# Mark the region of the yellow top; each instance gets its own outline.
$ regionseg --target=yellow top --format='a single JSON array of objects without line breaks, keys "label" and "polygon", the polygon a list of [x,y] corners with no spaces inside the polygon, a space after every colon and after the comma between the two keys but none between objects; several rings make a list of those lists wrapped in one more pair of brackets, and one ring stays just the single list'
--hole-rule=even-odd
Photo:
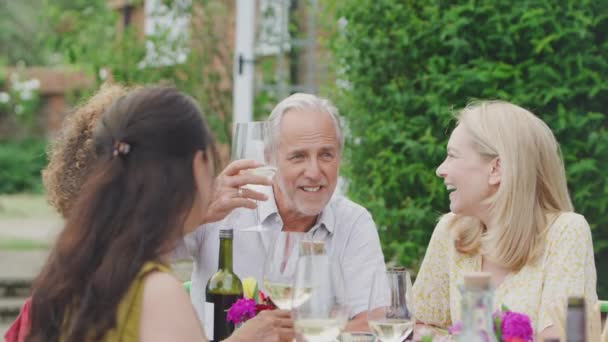
[{"label": "yellow top", "polygon": [[105,342],[115,341],[126,342],[139,342],[139,337],[140,322],[142,301],[144,286],[144,279],[147,274],[157,271],[161,272],[170,273],[171,271],[169,267],[163,264],[156,262],[146,262],[141,269],[133,281],[124,297],[119,304],[117,313],[116,326],[107,332],[102,340]]},{"label": "yellow top", "polygon": [[[503,304],[513,311],[527,314],[531,320],[534,331],[538,333],[553,323],[551,315],[554,306],[565,309],[567,296],[584,296],[590,309],[597,302],[596,283],[596,273],[590,227],[583,216],[570,212],[560,214],[548,230],[545,250],[541,258],[537,263],[524,266],[520,271],[508,274],[500,285],[494,291],[494,309],[499,309]],[[424,323],[448,328],[453,322],[461,319],[459,284],[463,283],[464,273],[481,271],[481,255],[465,255],[456,251],[453,238],[448,225],[453,214],[448,214],[441,219],[434,231],[413,288],[414,304],[414,316]]]}]

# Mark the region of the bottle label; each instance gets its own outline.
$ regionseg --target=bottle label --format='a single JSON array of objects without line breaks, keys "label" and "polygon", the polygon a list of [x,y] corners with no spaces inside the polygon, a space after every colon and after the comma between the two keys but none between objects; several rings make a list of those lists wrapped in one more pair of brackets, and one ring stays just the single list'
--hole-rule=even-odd
[{"label": "bottle label", "polygon": [[204,328],[206,336],[209,341],[212,341],[214,337],[214,303],[206,302],[205,301],[204,310]]}]

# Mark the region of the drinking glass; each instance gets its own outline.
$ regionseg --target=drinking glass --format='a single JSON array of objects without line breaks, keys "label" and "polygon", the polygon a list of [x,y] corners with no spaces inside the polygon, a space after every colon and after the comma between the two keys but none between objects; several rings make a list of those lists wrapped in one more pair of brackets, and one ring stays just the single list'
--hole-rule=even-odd
[{"label": "drinking glass", "polygon": [[415,323],[415,319],[412,311],[411,294],[411,280],[409,272],[405,268],[399,267],[376,271],[374,275],[370,294],[368,316],[368,324],[371,330],[381,342],[400,342],[406,339],[413,331]]},{"label": "drinking glass", "polygon": [[[249,122],[239,122],[235,124],[233,138],[231,156],[231,160],[248,159],[252,159],[263,165],[257,168],[241,171],[271,178],[276,172],[276,167],[270,165],[268,155],[267,148],[269,136],[269,123],[266,121],[253,121]],[[261,224],[257,207],[256,206],[255,213],[256,222],[255,226],[246,228],[241,231],[262,231],[267,230]],[[262,192],[267,192],[266,186],[251,184],[244,186],[252,190]]]},{"label": "drinking glass", "polygon": [[294,296],[293,289],[294,279],[297,262],[301,254],[301,243],[306,240],[305,233],[280,231],[275,233],[274,241],[269,246],[267,250],[264,263],[263,278],[263,283],[267,294],[273,303],[279,308],[285,310],[291,310],[294,306],[298,306],[310,297],[310,289],[300,289],[301,292]]},{"label": "drinking glass", "polygon": [[[332,262],[327,255],[321,254],[319,255],[301,255],[297,263],[292,300],[292,315],[297,341],[318,342],[325,342],[336,341],[347,322],[349,312],[343,297],[345,291],[343,274],[339,264]],[[304,302],[299,294],[310,292],[309,296]]]}]

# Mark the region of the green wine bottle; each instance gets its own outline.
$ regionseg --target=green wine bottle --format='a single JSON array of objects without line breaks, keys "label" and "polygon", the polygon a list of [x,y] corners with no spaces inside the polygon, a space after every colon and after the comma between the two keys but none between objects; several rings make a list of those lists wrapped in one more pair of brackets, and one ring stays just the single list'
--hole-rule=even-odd
[{"label": "green wine bottle", "polygon": [[243,296],[243,290],[241,281],[233,271],[232,265],[233,255],[232,247],[233,237],[233,229],[222,229],[219,234],[220,238],[219,258],[218,271],[211,277],[206,286],[205,321],[205,333],[210,341],[221,341],[227,338],[234,330],[234,325],[226,320],[227,311],[237,300]]}]

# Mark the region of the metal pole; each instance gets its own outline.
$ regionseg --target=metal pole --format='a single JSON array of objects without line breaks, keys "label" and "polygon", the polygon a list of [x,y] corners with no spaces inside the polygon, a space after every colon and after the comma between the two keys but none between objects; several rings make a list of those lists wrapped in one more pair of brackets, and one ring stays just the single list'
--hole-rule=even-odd
[{"label": "metal pole", "polygon": [[235,48],[233,70],[233,123],[252,121],[253,113],[253,99],[254,61],[255,5],[255,0],[236,0],[236,30]]}]

